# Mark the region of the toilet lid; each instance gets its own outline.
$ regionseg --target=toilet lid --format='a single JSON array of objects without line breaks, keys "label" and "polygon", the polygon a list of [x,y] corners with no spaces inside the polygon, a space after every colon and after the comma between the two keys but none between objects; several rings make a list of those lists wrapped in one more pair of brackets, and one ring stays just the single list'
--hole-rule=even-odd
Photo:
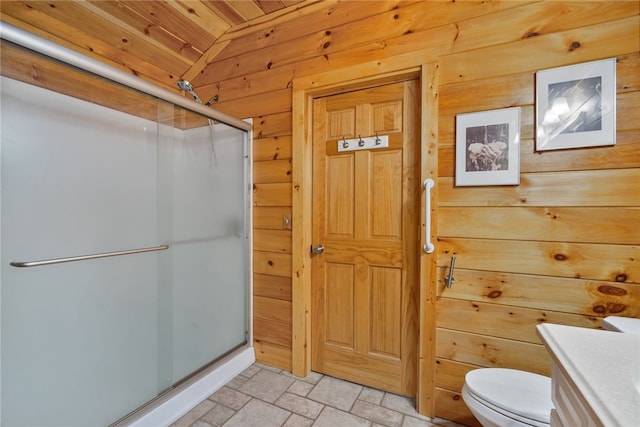
[{"label": "toilet lid", "polygon": [[468,389],[473,395],[494,405],[510,413],[529,419],[545,423],[550,423],[550,413],[553,406],[551,398],[552,387],[550,378],[533,373],[510,369],[498,368],[484,368],[471,371],[466,374],[465,383]]}]

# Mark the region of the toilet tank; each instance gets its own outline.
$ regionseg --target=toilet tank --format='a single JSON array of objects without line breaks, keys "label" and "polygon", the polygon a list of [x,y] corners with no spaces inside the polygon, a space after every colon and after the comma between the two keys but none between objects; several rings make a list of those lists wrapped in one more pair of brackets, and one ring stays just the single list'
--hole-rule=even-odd
[{"label": "toilet tank", "polygon": [[602,325],[606,330],[633,334],[640,335],[640,319],[636,318],[625,317],[617,316],[608,316],[602,320]]}]

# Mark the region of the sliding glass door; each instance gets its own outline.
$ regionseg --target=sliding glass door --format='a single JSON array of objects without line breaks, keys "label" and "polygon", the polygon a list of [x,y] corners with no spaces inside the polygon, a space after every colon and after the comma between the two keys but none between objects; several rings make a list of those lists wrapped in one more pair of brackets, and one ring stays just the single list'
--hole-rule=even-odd
[{"label": "sliding glass door", "polygon": [[247,230],[246,134],[177,107],[59,65],[46,64],[35,57],[32,67],[46,67],[53,75],[36,83],[44,87],[2,76],[1,113],[1,340],[2,426],[95,426],[110,424],[154,398],[184,378],[247,341]]}]

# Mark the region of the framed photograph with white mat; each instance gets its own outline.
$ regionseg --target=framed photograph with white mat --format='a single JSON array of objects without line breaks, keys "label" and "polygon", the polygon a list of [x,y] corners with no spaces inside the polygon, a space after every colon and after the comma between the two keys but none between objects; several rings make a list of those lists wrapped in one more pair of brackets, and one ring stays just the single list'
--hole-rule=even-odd
[{"label": "framed photograph with white mat", "polygon": [[520,107],[509,108],[456,115],[456,159],[455,186],[515,185],[519,185],[520,175]]},{"label": "framed photograph with white mat", "polygon": [[536,72],[536,150],[539,151],[599,146],[616,145],[616,58],[608,59],[540,71]]}]

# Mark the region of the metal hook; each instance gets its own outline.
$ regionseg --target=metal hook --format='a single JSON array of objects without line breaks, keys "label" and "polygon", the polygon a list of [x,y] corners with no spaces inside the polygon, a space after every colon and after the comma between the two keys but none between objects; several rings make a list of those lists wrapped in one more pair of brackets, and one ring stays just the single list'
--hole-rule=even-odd
[{"label": "metal hook", "polygon": [[366,143],[362,140],[361,135],[359,135],[359,139],[358,144],[359,147],[363,147],[365,144]]},{"label": "metal hook", "polygon": [[343,140],[342,147],[345,149],[349,147],[349,143],[347,142],[345,137],[343,135]]},{"label": "metal hook", "polygon": [[375,136],[375,145],[380,145],[381,143],[381,141],[379,137],[378,138],[378,134],[376,131]]},{"label": "metal hook", "polygon": [[453,276],[454,269],[456,257],[451,257],[449,269],[449,275],[445,276],[446,284],[447,288],[451,288],[453,283],[455,282],[455,278]]}]

